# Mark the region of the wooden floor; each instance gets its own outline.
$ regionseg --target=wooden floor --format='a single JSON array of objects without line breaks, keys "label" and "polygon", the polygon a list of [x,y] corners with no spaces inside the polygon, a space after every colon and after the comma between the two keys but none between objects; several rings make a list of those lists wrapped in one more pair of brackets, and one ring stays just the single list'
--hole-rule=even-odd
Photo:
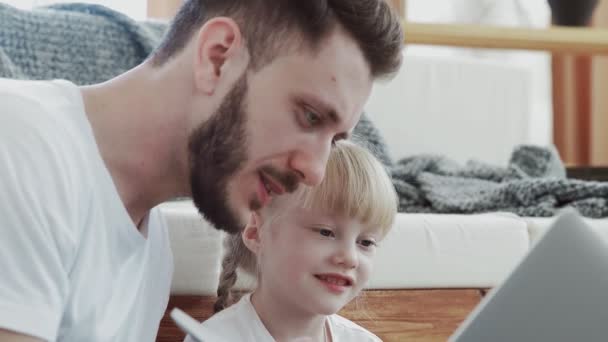
[{"label": "wooden floor", "polygon": [[[426,289],[422,290],[374,290],[366,291],[342,310],[340,314],[363,326],[377,335],[384,341],[445,341],[479,302],[485,290],[478,289],[441,289],[433,290]],[[157,341],[162,342],[170,342],[183,341],[184,335],[173,323],[167,315],[173,307],[178,307],[200,321],[207,319],[212,313],[212,308],[215,298],[200,296],[172,296],[167,311],[161,323]]]}]

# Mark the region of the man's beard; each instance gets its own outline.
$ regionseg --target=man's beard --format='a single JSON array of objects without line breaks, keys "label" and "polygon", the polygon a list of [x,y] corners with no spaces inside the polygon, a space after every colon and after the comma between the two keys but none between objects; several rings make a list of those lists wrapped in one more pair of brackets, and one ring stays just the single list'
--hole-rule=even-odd
[{"label": "man's beard", "polygon": [[[192,134],[189,139],[188,150],[190,161],[190,179],[192,198],[199,212],[217,228],[230,233],[238,233],[246,225],[230,205],[228,193],[228,182],[240,171],[247,160],[247,134],[246,130],[247,116],[245,109],[245,99],[247,95],[247,77],[243,75],[226,96],[219,108],[208,121],[200,125]],[[259,171],[272,178],[284,187],[286,192],[294,192],[300,180],[294,172],[283,172],[270,165],[260,167]],[[249,210],[259,210],[262,205],[255,195],[249,202]]]},{"label": "man's beard", "polygon": [[[230,205],[228,190],[228,183],[242,168],[247,160],[247,138],[246,125],[247,119],[245,98],[247,94],[247,79],[244,74],[238,81],[222,102],[219,108],[209,120],[198,127],[189,138],[190,178],[191,190],[193,201],[200,213],[218,229],[231,233],[236,233],[241,231],[245,224],[239,217],[239,215]],[[294,172],[283,172],[270,165],[261,166],[258,171],[270,177],[281,185],[287,193],[295,191],[300,181],[300,177]],[[249,210],[259,210],[262,205],[256,195],[249,202]]]},{"label": "man's beard", "polygon": [[190,136],[188,146],[190,162],[190,182],[193,201],[200,213],[216,227],[229,233],[236,233],[245,225],[230,206],[227,188],[228,182],[242,167],[247,159],[246,140],[246,118],[244,101],[247,91],[247,79],[245,75],[238,80],[233,88],[226,96],[216,113],[206,122],[200,125]]}]

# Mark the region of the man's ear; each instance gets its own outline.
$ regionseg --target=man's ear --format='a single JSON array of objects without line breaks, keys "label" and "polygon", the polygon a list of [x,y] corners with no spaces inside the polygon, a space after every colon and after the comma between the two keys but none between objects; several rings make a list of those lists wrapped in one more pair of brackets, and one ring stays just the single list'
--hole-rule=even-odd
[{"label": "man's ear", "polygon": [[225,17],[217,17],[209,20],[199,29],[197,37],[195,41],[194,68],[194,74],[196,87],[208,95],[212,95],[216,90],[221,80],[226,79],[231,84],[239,78],[246,68],[248,61],[246,57],[248,54],[238,25],[233,19]]},{"label": "man's ear", "polygon": [[244,245],[253,253],[257,256],[259,254],[261,243],[261,230],[262,222],[259,213],[253,212],[248,223],[241,234]]}]

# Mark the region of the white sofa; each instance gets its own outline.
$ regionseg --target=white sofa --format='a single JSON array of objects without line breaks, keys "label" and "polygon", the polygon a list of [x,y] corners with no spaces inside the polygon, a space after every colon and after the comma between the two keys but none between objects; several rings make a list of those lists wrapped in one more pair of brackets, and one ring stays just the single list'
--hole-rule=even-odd
[{"label": "white sofa", "polygon": [[[518,263],[538,238],[549,226],[554,218],[524,218],[508,213],[495,213],[472,215],[407,214],[399,213],[393,228],[379,247],[374,269],[368,289],[427,289],[450,288],[492,288],[501,282]],[[174,255],[175,268],[172,293],[178,295],[214,295],[217,287],[223,250],[221,233],[200,217],[190,200],[161,204],[160,209],[169,227],[172,248]],[[585,219],[588,223],[608,241],[608,219]]]}]

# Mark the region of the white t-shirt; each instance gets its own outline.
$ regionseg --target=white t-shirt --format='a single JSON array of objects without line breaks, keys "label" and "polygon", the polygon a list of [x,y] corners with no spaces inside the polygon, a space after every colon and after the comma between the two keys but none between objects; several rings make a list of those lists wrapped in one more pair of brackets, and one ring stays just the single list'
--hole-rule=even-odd
[{"label": "white t-shirt", "polygon": [[[262,322],[257,313],[250,300],[250,293],[241,298],[238,302],[214,315],[200,325],[200,329],[205,337],[204,342],[273,342],[275,341]],[[327,317],[327,321],[331,336],[331,341],[336,342],[381,342],[381,339],[364,328],[347,319],[336,314]],[[189,336],[183,342],[197,342]]]},{"label": "white t-shirt", "polygon": [[142,228],[145,236],[137,230],[121,201],[110,175],[100,155],[84,110],[81,94],[75,85],[66,81],[20,81],[0,79],[0,328],[14,331],[52,341],[154,341],[169,298],[173,264],[166,225],[157,210],[152,210]]}]

